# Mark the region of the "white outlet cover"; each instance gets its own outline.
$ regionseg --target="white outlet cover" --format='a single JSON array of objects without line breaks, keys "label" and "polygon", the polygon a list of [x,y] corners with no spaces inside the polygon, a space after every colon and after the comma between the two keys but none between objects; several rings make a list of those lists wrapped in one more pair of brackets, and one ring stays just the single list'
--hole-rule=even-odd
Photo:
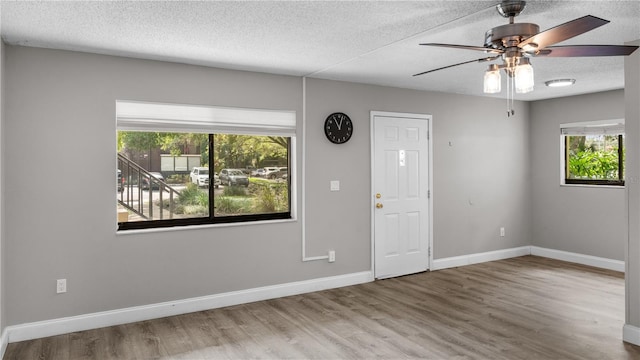
[{"label": "white outlet cover", "polygon": [[66,279],[58,279],[56,282],[56,291],[59,295],[61,293],[66,293],[67,289]]},{"label": "white outlet cover", "polygon": [[331,262],[335,262],[335,252],[336,251],[332,250],[330,251],[329,252],[328,261]]},{"label": "white outlet cover", "polygon": [[334,181],[330,181],[330,190],[333,191],[339,191],[340,189],[340,181],[336,180],[332,180]]}]

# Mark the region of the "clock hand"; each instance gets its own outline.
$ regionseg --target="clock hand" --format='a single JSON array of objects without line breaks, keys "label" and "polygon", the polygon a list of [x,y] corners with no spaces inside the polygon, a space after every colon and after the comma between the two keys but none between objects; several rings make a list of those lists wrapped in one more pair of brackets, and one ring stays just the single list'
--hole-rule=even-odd
[{"label": "clock hand", "polygon": [[339,132],[341,129],[343,119],[342,118],[338,119],[341,121],[338,122],[336,118],[335,121],[335,122],[337,126]]}]

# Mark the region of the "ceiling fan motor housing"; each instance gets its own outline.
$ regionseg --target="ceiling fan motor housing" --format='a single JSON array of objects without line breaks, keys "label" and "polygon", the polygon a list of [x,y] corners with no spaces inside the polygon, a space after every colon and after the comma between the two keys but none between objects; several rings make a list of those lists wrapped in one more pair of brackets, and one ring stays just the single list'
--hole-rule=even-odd
[{"label": "ceiling fan motor housing", "polygon": [[514,23],[500,26],[491,29],[486,32],[484,46],[488,48],[501,49],[505,49],[506,47],[515,46],[522,41],[540,32],[538,24],[528,23]]}]

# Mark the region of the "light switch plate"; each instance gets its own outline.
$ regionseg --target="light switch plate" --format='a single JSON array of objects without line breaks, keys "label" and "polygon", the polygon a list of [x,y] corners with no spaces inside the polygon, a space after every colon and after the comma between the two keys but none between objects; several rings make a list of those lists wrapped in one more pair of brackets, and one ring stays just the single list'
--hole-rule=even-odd
[{"label": "light switch plate", "polygon": [[334,181],[330,181],[330,190],[333,191],[339,191],[340,189],[340,181],[336,180],[332,180]]}]

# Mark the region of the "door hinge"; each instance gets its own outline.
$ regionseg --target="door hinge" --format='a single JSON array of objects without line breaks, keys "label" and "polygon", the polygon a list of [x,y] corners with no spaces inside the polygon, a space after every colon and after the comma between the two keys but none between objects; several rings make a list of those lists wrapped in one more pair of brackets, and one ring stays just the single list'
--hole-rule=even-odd
[{"label": "door hinge", "polygon": [[427,140],[430,140],[430,133],[427,129]]},{"label": "door hinge", "polygon": [[427,196],[429,200],[430,198],[430,194],[431,196],[430,191],[429,189],[427,192]]},{"label": "door hinge", "polygon": [[428,251],[428,256],[431,256],[431,249],[429,246]]}]

